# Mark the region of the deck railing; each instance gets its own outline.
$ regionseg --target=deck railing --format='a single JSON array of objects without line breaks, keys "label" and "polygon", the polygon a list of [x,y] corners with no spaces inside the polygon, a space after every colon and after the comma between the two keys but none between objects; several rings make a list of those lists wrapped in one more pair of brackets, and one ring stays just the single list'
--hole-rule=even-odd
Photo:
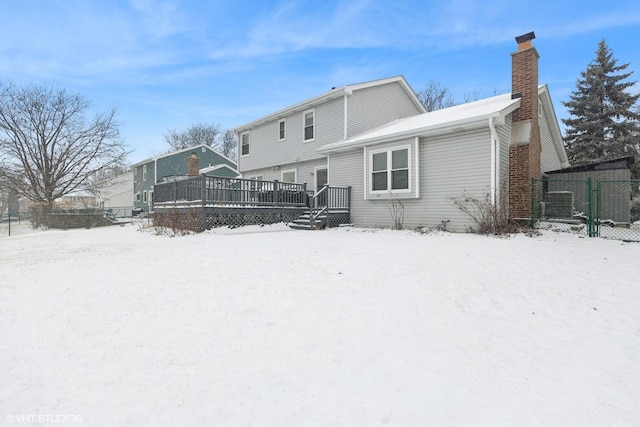
[{"label": "deck railing", "polygon": [[178,179],[164,183],[156,184],[154,188],[154,205],[166,205],[187,204],[245,206],[302,207],[308,207],[309,197],[305,184],[249,179],[214,177],[201,175],[182,179]]}]

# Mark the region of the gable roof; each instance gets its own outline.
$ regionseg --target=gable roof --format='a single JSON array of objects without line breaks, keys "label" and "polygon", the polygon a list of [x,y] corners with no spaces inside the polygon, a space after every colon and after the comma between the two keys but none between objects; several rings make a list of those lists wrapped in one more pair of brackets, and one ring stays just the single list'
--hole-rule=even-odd
[{"label": "gable roof", "polygon": [[352,95],[354,91],[371,87],[397,82],[401,85],[418,109],[424,112],[427,112],[415,93],[406,80],[402,75],[386,78],[355,84],[347,85],[337,88],[333,88],[329,91],[312,98],[303,101],[252,121],[239,126],[234,129],[234,133],[240,133],[265,123],[280,119],[297,112],[301,112],[328,101],[334,99],[340,98],[346,95]]},{"label": "gable roof", "polygon": [[170,152],[153,157],[143,160],[132,165],[131,167],[135,167],[158,160],[164,158],[189,151],[194,151],[198,150],[202,148],[206,148],[206,149],[233,163],[234,164],[238,163],[228,158],[222,154],[213,149],[209,146],[205,144],[201,144],[199,145],[190,147]]},{"label": "gable roof", "polygon": [[636,160],[633,155],[629,156],[608,160],[596,161],[589,163],[573,166],[572,166],[557,170],[545,172],[547,174],[554,174],[574,172],[583,172],[607,170],[630,169]]},{"label": "gable roof", "polygon": [[220,164],[218,165],[210,166],[203,168],[202,167],[199,171],[200,174],[207,174],[214,171],[221,169],[227,169],[239,176],[241,175],[236,169],[226,164]]},{"label": "gable roof", "polygon": [[538,91],[539,100],[543,103],[544,110],[549,112],[552,117],[547,117],[547,122],[549,125],[553,138],[554,144],[562,165],[565,167],[569,167],[569,162],[564,145],[563,139],[551,98],[548,86],[545,84],[539,86]]},{"label": "gable roof", "polygon": [[325,145],[317,151],[327,153],[347,150],[377,143],[381,143],[400,138],[438,134],[449,132],[457,132],[476,127],[479,122],[487,122],[490,117],[494,118],[496,124],[504,123],[505,117],[520,106],[521,98],[512,99],[510,93],[481,100],[458,105],[451,107],[396,120],[380,127],[345,140]]}]

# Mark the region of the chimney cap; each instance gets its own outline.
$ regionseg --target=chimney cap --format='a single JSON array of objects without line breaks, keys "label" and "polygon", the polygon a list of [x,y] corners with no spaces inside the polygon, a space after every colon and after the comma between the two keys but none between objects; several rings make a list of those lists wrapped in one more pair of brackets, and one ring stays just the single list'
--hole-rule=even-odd
[{"label": "chimney cap", "polygon": [[535,34],[533,31],[526,34],[515,37],[516,42],[519,44],[535,39]]}]

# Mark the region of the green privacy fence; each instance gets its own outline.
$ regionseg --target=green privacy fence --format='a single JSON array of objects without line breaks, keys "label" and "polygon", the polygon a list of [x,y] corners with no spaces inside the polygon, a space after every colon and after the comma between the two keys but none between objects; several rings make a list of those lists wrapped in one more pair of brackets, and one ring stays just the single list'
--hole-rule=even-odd
[{"label": "green privacy fence", "polygon": [[640,241],[640,180],[596,180],[588,177],[584,179],[532,179],[532,196],[531,205],[532,215],[531,226],[553,228],[583,233],[590,237],[602,237],[632,241]]}]

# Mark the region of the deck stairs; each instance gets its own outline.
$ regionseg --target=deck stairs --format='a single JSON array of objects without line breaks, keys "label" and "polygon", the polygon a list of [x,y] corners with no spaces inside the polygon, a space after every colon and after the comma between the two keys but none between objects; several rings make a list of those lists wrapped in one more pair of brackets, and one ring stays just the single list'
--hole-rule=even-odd
[{"label": "deck stairs", "polygon": [[298,230],[317,230],[326,228],[327,224],[327,214],[314,215],[312,211],[306,211],[306,212],[293,221],[287,224],[290,228]]}]

